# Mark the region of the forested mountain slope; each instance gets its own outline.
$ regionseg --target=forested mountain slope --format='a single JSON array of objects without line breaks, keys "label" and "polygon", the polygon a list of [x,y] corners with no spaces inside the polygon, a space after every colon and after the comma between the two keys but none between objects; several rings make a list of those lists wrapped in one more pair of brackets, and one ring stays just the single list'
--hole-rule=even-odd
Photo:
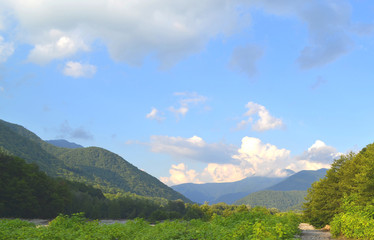
[{"label": "forested mountain slope", "polygon": [[318,181],[326,175],[327,169],[320,169],[318,170],[304,170],[296,173],[285,179],[277,184],[273,185],[265,190],[284,191],[306,191],[311,187],[312,183]]},{"label": "forested mountain slope", "polygon": [[96,147],[70,149],[57,147],[42,140],[36,135],[21,126],[0,120],[0,147],[5,151],[22,158],[29,162],[35,162],[41,169],[51,176],[58,176],[68,179],[87,183],[99,188],[106,192],[114,192],[119,191],[136,193],[143,196],[162,197],[168,199],[181,199],[185,201],[189,201],[186,197],[170,188],[161,182],[156,178],[137,168],[116,154],[104,149]]},{"label": "forested mountain slope", "polygon": [[311,187],[313,183],[324,177],[326,174],[327,169],[320,169],[318,170],[304,170],[294,174],[288,177],[272,186],[266,188],[260,189],[260,191],[252,193],[248,195],[244,196],[236,201],[235,204],[244,204],[254,206],[263,206],[272,208],[276,208],[282,211],[293,210],[302,210],[302,205],[305,201],[304,199],[307,193],[307,190]]},{"label": "forested mountain slope", "polygon": [[275,191],[267,190],[265,191],[261,191],[249,194],[249,195],[235,202],[235,204],[239,205],[243,204],[252,206],[261,206],[269,208],[276,208],[281,211],[296,210],[302,210],[302,205],[305,201],[305,196],[307,195],[307,191]]}]

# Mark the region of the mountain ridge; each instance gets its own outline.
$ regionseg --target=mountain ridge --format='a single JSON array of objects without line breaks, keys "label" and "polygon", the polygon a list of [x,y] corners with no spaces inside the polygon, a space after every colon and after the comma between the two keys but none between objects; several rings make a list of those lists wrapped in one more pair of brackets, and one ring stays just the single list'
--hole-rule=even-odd
[{"label": "mountain ridge", "polygon": [[237,200],[237,195],[243,196],[247,195],[252,192],[258,191],[271,186],[283,180],[285,178],[279,178],[256,176],[252,176],[235,182],[215,183],[206,183],[202,184],[186,183],[178,185],[170,186],[175,190],[179,192],[187,197],[193,201],[203,204],[206,201],[211,204],[221,202],[223,199],[225,203],[231,204]]},{"label": "mountain ridge", "polygon": [[114,192],[118,191],[131,192],[142,196],[161,197],[172,200],[181,199],[187,202],[191,202],[188,198],[170,188],[156,178],[141,170],[134,166],[118,155],[100,147],[78,148],[73,149],[57,147],[44,141],[34,133],[19,125],[0,120],[0,147],[13,155],[20,157],[30,163],[34,162],[39,166],[41,170],[54,177],[60,177],[89,184],[99,188],[106,192]]}]

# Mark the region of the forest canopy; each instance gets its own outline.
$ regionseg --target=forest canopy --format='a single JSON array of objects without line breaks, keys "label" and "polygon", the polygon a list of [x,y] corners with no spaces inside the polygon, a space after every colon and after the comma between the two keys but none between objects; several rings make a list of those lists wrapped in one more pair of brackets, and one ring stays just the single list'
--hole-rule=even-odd
[{"label": "forest canopy", "polygon": [[332,222],[334,218],[347,212],[347,206],[348,202],[353,206],[358,206],[363,209],[373,204],[374,190],[374,144],[369,144],[358,153],[352,152],[342,156],[334,161],[331,168],[323,179],[313,184],[306,197],[307,201],[304,206],[304,216],[309,222],[318,227],[321,227]]}]

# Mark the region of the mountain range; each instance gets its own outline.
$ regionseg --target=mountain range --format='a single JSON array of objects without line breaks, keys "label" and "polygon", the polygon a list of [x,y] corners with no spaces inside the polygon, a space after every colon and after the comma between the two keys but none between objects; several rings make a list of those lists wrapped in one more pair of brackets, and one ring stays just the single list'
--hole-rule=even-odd
[{"label": "mountain range", "polygon": [[220,202],[224,202],[228,204],[232,204],[237,200],[253,192],[259,191],[265,189],[282,181],[285,178],[274,178],[268,177],[252,176],[239,181],[234,182],[216,183],[208,183],[200,184],[188,183],[177,185],[172,186],[173,189],[179,192],[188,198],[195,202],[202,204],[205,202],[209,202],[209,204],[212,204]]},{"label": "mountain range", "polygon": [[[224,202],[228,204],[246,204],[254,206],[259,205],[271,207],[278,206],[280,210],[291,208],[302,203],[307,192],[313,182],[317,181],[325,176],[327,169],[320,169],[318,170],[305,170],[295,173],[290,176],[283,178],[277,178],[254,176],[235,182],[227,183],[213,183],[197,184],[189,183],[172,186],[173,189],[181,193],[193,201],[200,203],[208,202],[212,204],[220,202]],[[274,199],[282,204],[279,205],[274,205]],[[264,199],[270,200],[270,203],[265,203]],[[288,202],[285,204],[280,202]]]},{"label": "mountain range", "polygon": [[[44,141],[34,133],[19,125],[0,120],[0,150],[22,158],[27,162],[37,164],[41,170],[53,177],[59,177],[88,184],[100,189],[105,193],[127,192],[134,193],[142,196],[159,197],[172,200],[181,199],[186,202],[194,202],[202,204],[206,202],[212,204],[223,202],[230,204],[246,204],[254,206],[259,205],[281,209],[291,209],[301,205],[307,190],[312,183],[325,176],[327,169],[322,169],[314,171],[301,171],[297,173],[289,172],[290,176],[281,178],[276,178],[260,176],[252,176],[236,182],[222,183],[211,183],[199,184],[187,183],[168,187],[156,178],[137,168],[118,155],[102,148],[96,147],[85,147],[62,139]],[[274,198],[276,203],[274,206]]]},{"label": "mountain range", "polygon": [[[66,146],[67,141],[53,141],[52,144],[44,141],[35,134],[23,127],[19,125],[0,120],[0,150],[22,158],[29,163],[36,163],[42,171],[53,177],[61,177],[66,179],[85,183],[101,189],[102,191],[110,193],[123,192],[129,192],[144,196],[159,197],[172,200],[181,199],[186,202],[191,202],[186,197],[167,186],[154,177],[137,168],[118,155],[102,148],[96,147],[90,147],[84,148],[76,144],[67,144]],[[62,143],[65,147],[58,147],[54,145],[61,146]]]}]

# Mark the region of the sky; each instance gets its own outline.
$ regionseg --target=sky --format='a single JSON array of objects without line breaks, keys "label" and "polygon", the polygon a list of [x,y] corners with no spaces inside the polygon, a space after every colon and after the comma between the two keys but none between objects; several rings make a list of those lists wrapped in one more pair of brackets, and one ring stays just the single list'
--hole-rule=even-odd
[{"label": "sky", "polygon": [[94,146],[105,148],[121,156],[130,163],[156,177],[168,185],[185,183],[226,182],[236,181],[251,176],[286,176],[288,171],[313,170],[329,166],[338,157],[351,151],[356,152],[373,142],[374,120],[374,2],[370,0],[173,0],[0,0],[0,119],[24,126],[45,140],[64,139],[87,147]]}]

